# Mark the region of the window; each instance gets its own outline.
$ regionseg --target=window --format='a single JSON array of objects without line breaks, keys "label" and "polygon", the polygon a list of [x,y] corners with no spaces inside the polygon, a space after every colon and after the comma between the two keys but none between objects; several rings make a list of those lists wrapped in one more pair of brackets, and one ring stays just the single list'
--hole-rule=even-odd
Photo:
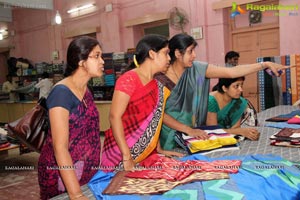
[{"label": "window", "polygon": [[169,25],[167,24],[163,24],[161,25],[150,27],[144,28],[144,33],[145,35],[150,34],[158,34],[163,35],[167,37],[169,37]]}]

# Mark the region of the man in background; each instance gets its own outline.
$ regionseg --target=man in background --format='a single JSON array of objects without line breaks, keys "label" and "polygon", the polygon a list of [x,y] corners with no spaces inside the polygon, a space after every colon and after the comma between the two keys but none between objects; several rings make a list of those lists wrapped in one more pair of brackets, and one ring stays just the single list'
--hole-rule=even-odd
[{"label": "man in background", "polygon": [[237,66],[238,65],[239,57],[240,57],[238,52],[232,51],[230,51],[226,53],[225,58],[225,65],[226,67],[230,67]]},{"label": "man in background", "polygon": [[[239,57],[240,57],[238,52],[232,51],[230,51],[226,53],[225,58],[225,66],[228,67],[233,67],[238,65]],[[216,91],[218,86],[218,84],[216,84],[212,89],[212,91]]]},{"label": "man in background", "polygon": [[46,72],[45,71],[42,75],[42,79],[35,85],[36,86],[34,87],[39,89],[39,100],[42,96],[43,97],[47,98],[50,92],[53,85],[52,79],[51,81],[49,78],[49,74]]},{"label": "man in background", "polygon": [[6,77],[7,81],[3,83],[2,88],[2,92],[7,93],[9,93],[9,97],[10,101],[16,101],[18,100],[17,95],[14,91],[17,87],[17,85],[12,81],[12,77],[11,75],[7,75]]}]

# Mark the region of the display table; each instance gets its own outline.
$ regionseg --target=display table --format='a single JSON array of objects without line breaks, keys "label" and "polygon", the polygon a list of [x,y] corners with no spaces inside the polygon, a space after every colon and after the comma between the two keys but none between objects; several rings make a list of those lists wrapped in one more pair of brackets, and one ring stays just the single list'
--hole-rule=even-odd
[{"label": "display table", "polygon": [[[300,162],[300,148],[291,148],[275,146],[271,146],[270,143],[269,137],[280,130],[275,128],[265,127],[265,119],[282,114],[287,114],[299,108],[295,106],[287,106],[281,105],[283,106],[277,106],[258,113],[259,127],[257,127],[260,132],[260,137],[258,141],[252,141],[248,140],[242,141],[240,146],[240,150],[228,151],[217,152],[205,155],[208,157],[218,157],[236,155],[244,155],[265,154],[272,154],[277,155],[281,157],[290,161],[296,162]],[[82,190],[85,195],[91,199],[95,199],[92,193],[86,184],[85,186],[82,186]],[[52,199],[57,200],[69,199],[67,194],[65,193]]]},{"label": "display table", "polygon": [[[23,115],[37,104],[37,101],[28,101],[20,102],[4,101],[0,101],[0,122],[3,123],[11,122],[16,120],[23,116]],[[99,112],[100,124],[100,131],[104,131],[108,129],[110,127],[109,118],[109,112],[111,104],[111,101],[95,101],[96,106]]]},{"label": "display table", "polygon": [[277,106],[266,110],[259,113],[258,114],[259,127],[257,127],[260,133],[260,137],[258,141],[244,140],[246,141],[241,142],[240,146],[240,150],[224,151],[208,154],[209,157],[219,157],[231,155],[239,155],[262,154],[272,154],[281,156],[281,157],[291,161],[300,162],[300,148],[291,148],[275,146],[272,146],[271,147],[269,137],[280,130],[280,129],[268,127],[264,125],[271,122],[265,122],[265,118],[266,119],[283,114],[287,114],[300,108],[296,106],[282,105],[281,106]]},{"label": "display table", "polygon": [[19,148],[19,145],[15,144],[10,144],[10,146],[3,148],[0,149],[0,156],[2,156],[2,158],[8,156],[8,152],[9,150]]}]

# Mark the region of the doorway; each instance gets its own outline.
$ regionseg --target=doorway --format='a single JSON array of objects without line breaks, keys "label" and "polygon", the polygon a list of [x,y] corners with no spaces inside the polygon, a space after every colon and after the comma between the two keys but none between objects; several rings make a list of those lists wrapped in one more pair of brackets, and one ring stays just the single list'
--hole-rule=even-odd
[{"label": "doorway", "polygon": [[[240,56],[239,60],[239,64],[246,64],[257,63],[256,59],[259,57],[268,57],[277,56],[280,54],[279,37],[279,30],[278,26],[273,28],[256,30],[254,31],[237,32],[232,34],[232,46],[235,51],[239,52]],[[258,111],[260,110],[259,103],[259,89],[257,73],[253,73],[245,77],[243,96],[251,101],[251,102]]]},{"label": "doorway", "polygon": [[8,66],[7,61],[9,57],[9,51],[2,51],[4,52],[0,52],[0,72],[1,70],[0,77],[0,85],[2,85],[6,80],[6,76],[8,73]]}]

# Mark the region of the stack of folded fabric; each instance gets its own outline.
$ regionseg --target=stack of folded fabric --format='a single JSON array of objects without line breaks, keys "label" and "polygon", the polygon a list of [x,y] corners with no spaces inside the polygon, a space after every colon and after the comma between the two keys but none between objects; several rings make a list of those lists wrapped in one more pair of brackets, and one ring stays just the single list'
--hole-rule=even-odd
[{"label": "stack of folded fabric", "polygon": [[267,127],[280,128],[280,129],[287,128],[300,129],[300,110],[295,110],[290,113],[276,116],[268,119],[265,121],[271,122],[266,124]]},{"label": "stack of folded fabric", "polygon": [[115,84],[115,79],[116,81],[115,74],[113,73],[109,74],[107,74],[111,72],[109,70],[105,70],[105,78],[104,76],[105,81],[105,85],[108,86],[114,86]]},{"label": "stack of folded fabric", "polygon": [[175,141],[182,147],[186,150],[187,150],[189,154],[200,153],[204,155],[205,154],[211,153],[217,151],[235,150],[239,150],[239,144],[237,139],[233,135],[226,132],[222,129],[205,130],[204,128],[204,131],[211,137],[207,140],[203,140],[188,136],[183,133],[179,132],[176,133],[175,137]]},{"label": "stack of folded fabric", "polygon": [[113,62],[116,78],[117,80],[125,70],[127,67],[128,61],[127,54],[124,52],[114,52],[113,55]]},{"label": "stack of folded fabric", "polygon": [[297,110],[293,111],[287,114],[283,114],[272,117],[265,120],[265,121],[272,122],[285,122],[297,115],[300,115],[300,110]]},{"label": "stack of folded fabric", "polygon": [[279,132],[275,134],[270,137],[271,141],[271,143],[269,144],[276,146],[294,147],[300,147],[300,129],[286,128],[284,128],[279,131]]},{"label": "stack of folded fabric", "polygon": [[105,86],[114,86],[115,84],[115,73],[113,61],[113,53],[103,53],[102,56],[105,62],[104,67],[104,74],[105,74],[104,78]]}]

